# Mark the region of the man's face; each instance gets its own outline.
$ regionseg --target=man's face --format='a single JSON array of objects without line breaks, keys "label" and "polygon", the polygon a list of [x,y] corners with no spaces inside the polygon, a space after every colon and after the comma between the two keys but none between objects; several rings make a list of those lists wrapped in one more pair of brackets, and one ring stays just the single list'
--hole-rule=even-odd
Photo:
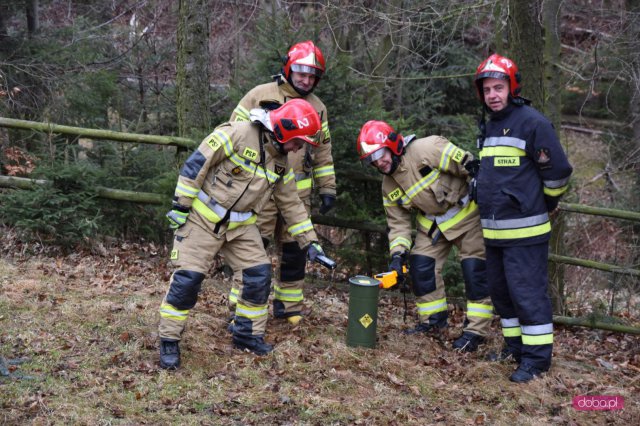
[{"label": "man's face", "polygon": [[298,138],[294,138],[281,145],[283,146],[284,153],[295,152],[296,152],[303,147],[306,142],[305,140]]},{"label": "man's face", "polygon": [[371,163],[371,165],[375,166],[381,173],[386,174],[390,171],[393,163],[392,154],[390,150],[386,148],[382,148],[383,152],[384,151],[381,157]]},{"label": "man's face", "polygon": [[484,101],[491,111],[497,112],[503,109],[508,105],[509,89],[509,84],[507,80],[492,78],[486,78],[482,80],[483,88],[483,95]]},{"label": "man's face", "polygon": [[316,80],[316,76],[310,73],[296,72],[291,71],[291,80],[295,88],[304,91],[311,91],[315,84]]}]

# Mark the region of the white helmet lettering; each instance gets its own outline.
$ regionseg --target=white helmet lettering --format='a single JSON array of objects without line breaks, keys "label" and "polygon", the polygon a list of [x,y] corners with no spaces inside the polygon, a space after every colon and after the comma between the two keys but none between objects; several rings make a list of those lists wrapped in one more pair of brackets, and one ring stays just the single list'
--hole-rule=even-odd
[{"label": "white helmet lettering", "polygon": [[309,122],[308,118],[303,118],[301,119],[297,119],[298,128],[304,128],[309,126]]}]

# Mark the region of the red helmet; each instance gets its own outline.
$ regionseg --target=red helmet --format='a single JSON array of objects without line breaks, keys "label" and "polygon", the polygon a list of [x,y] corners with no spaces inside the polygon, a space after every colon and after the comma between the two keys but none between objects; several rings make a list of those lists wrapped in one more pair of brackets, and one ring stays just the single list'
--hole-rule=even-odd
[{"label": "red helmet", "polygon": [[521,77],[517,66],[512,60],[497,54],[492,54],[479,65],[476,71],[475,78],[478,95],[482,101],[483,100],[482,79],[487,78],[494,78],[507,80],[510,84],[510,93],[513,98],[519,97],[521,89],[520,84]]},{"label": "red helmet", "polygon": [[398,155],[402,153],[404,146],[404,140],[402,136],[396,132],[387,122],[372,120],[365,123],[361,129],[357,141],[357,150],[361,161],[368,163],[375,161],[381,157],[383,152],[381,148],[389,148],[393,154]]},{"label": "red helmet", "polygon": [[311,40],[295,44],[290,48],[285,59],[283,69],[283,73],[286,79],[289,79],[291,72],[301,72],[315,75],[317,79],[320,79],[325,70],[325,60],[321,51]]},{"label": "red helmet", "polygon": [[322,126],[319,114],[311,104],[305,100],[300,98],[296,98],[286,102],[284,105],[268,113],[271,126],[276,139],[279,143],[283,144],[295,138],[299,138],[312,145],[318,146],[321,140],[322,132]]}]

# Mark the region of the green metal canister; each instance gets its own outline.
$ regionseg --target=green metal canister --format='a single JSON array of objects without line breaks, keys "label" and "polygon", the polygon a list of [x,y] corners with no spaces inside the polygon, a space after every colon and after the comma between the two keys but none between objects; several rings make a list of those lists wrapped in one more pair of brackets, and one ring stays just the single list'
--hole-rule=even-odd
[{"label": "green metal canister", "polygon": [[374,348],[376,341],[377,317],[379,291],[380,281],[370,277],[357,275],[349,279],[349,309],[347,333],[347,346],[360,346]]}]

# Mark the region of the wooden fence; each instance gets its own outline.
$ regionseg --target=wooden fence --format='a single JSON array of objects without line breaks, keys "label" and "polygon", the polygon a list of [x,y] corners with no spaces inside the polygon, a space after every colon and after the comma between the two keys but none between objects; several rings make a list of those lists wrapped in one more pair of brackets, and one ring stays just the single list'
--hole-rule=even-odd
[{"label": "wooden fence", "polygon": [[[64,134],[93,139],[117,141],[121,142],[163,145],[191,149],[199,144],[191,139],[176,137],[139,134],[66,126],[49,123],[44,123],[0,117],[0,127],[35,131],[51,134]],[[164,204],[169,205],[171,200],[160,194],[99,187],[97,191],[99,197],[110,199],[160,205]],[[584,267],[614,273],[640,277],[640,270],[632,268],[620,266],[555,254],[550,254],[549,260],[553,262]],[[561,202],[558,206],[562,211],[593,215],[640,222],[640,213],[615,209],[595,207]],[[385,233],[385,227],[376,224],[320,215],[312,215],[311,220],[316,224],[359,230],[364,232]],[[591,320],[554,316],[554,322],[569,325],[577,325],[640,334],[640,329],[617,324],[601,323]],[[31,189],[38,185],[49,185],[49,181],[14,177],[0,175],[0,187],[8,187],[22,189]],[[369,176],[359,176],[363,180],[380,180]]]}]

